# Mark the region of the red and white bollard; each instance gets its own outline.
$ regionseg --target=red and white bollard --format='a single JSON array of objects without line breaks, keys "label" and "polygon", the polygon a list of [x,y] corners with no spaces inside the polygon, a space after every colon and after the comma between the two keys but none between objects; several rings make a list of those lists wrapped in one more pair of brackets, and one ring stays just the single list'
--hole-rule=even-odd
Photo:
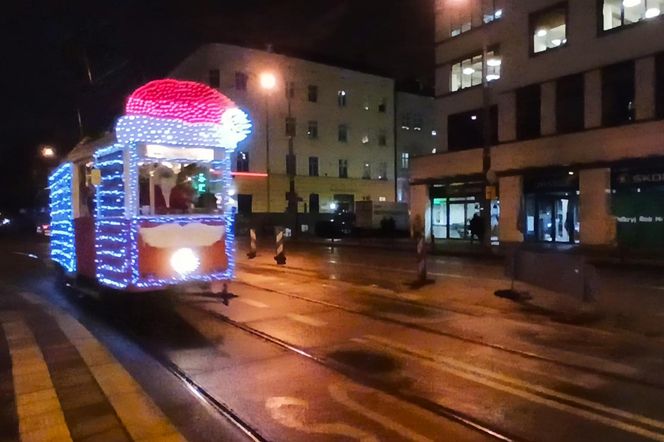
[{"label": "red and white bollard", "polygon": [[275,236],[276,250],[276,254],[274,258],[278,265],[286,265],[286,258],[284,250],[284,227],[275,227]]},{"label": "red and white bollard", "polygon": [[255,229],[251,228],[249,231],[250,239],[250,249],[248,253],[247,252],[247,256],[249,259],[253,259],[257,256],[256,237],[256,233]]}]

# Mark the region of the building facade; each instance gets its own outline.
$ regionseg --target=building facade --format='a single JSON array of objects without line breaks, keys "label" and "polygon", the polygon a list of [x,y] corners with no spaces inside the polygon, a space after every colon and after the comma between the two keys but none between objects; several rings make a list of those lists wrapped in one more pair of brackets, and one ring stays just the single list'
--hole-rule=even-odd
[{"label": "building facade", "polygon": [[[239,214],[282,213],[287,210],[290,179],[293,175],[299,213],[331,213],[338,209],[353,210],[355,200],[395,201],[394,80],[387,78],[285,56],[276,53],[223,44],[208,44],[199,48],[172,71],[171,77],[202,82],[219,89],[249,114],[253,124],[253,134],[233,157],[232,169],[234,173]],[[261,83],[262,74],[271,74],[274,81],[272,89]],[[288,157],[291,144],[294,156]]]},{"label": "building facade", "polygon": [[[491,198],[492,234],[503,243],[530,241],[539,242],[576,243],[595,246],[664,247],[664,0],[530,0],[436,0],[436,95],[435,114],[442,152],[411,159],[411,204],[414,214],[424,215],[429,238],[466,238],[468,219],[483,206],[484,197]],[[483,151],[488,145],[490,164],[484,162]]]},{"label": "building facade", "polygon": [[433,116],[434,100],[432,96],[406,92],[396,91],[396,165],[397,187],[397,202],[409,203],[410,159],[416,156],[429,154],[437,152],[437,143],[438,139],[434,124]]}]

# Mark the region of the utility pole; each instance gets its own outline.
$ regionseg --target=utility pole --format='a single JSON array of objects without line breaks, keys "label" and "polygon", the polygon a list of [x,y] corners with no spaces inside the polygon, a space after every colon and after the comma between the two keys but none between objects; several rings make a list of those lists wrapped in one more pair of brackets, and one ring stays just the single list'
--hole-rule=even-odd
[{"label": "utility pole", "polygon": [[491,172],[491,155],[492,133],[490,121],[491,119],[489,82],[487,78],[488,74],[488,52],[486,30],[484,30],[483,57],[482,71],[483,97],[482,122],[482,131],[483,143],[482,156],[484,191],[484,195],[482,207],[483,214],[482,218],[484,235],[483,236],[483,245],[488,248],[491,246],[491,206],[495,188],[490,176]]}]

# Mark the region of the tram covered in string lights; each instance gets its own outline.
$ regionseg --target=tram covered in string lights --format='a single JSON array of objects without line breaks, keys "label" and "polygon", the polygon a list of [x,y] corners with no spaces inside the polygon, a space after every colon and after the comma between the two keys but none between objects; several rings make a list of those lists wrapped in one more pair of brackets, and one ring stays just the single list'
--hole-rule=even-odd
[{"label": "tram covered in string lights", "polygon": [[215,291],[234,276],[233,230],[234,202],[230,195],[232,183],[230,157],[236,146],[250,134],[251,124],[246,114],[224,95],[206,85],[194,82],[166,79],[149,82],[128,96],[124,115],[117,120],[114,132],[99,140],[79,143],[66,159],[49,177],[51,228],[51,259],[68,279],[90,280],[102,286],[123,291],[148,291],[190,283],[209,283]]}]

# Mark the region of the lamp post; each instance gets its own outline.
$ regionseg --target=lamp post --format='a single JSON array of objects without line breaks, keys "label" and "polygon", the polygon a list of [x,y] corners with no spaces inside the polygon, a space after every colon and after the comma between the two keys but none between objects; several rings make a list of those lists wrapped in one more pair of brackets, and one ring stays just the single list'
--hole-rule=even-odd
[{"label": "lamp post", "polygon": [[262,72],[259,78],[261,86],[265,93],[265,134],[266,156],[266,169],[267,175],[266,179],[267,207],[267,213],[269,214],[271,210],[270,199],[270,150],[269,117],[269,97],[276,84],[276,78],[274,74],[270,72]]}]

